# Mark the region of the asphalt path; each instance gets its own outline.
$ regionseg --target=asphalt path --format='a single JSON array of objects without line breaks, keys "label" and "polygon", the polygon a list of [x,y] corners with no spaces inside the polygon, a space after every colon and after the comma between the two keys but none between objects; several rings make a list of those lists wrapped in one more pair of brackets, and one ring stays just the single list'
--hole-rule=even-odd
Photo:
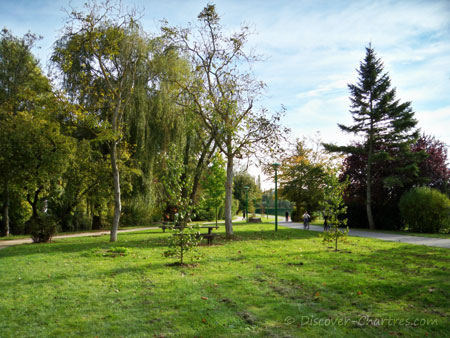
[{"label": "asphalt path", "polygon": [[[74,234],[53,236],[52,240],[53,239],[67,238],[78,237],[87,237],[91,236],[93,237],[98,236],[109,235],[111,230],[104,230],[106,231],[92,232],[78,233]],[[0,249],[2,249],[11,246],[33,243],[31,238],[24,238],[22,239],[12,240],[8,240],[0,241]],[[144,230],[158,229],[158,227],[143,227],[141,228],[137,228],[121,230],[118,230],[118,233],[122,233],[139,231]]]},{"label": "asphalt path", "polygon": [[[450,248],[450,239],[435,238],[427,237],[411,236],[413,235],[395,234],[389,233],[359,230],[350,229],[349,234],[351,236],[359,237],[372,238],[389,241],[421,245],[446,248]],[[291,228],[299,229],[303,229],[304,227],[302,223],[288,222],[278,222],[279,225]],[[323,232],[323,226],[310,225],[309,231]]]}]

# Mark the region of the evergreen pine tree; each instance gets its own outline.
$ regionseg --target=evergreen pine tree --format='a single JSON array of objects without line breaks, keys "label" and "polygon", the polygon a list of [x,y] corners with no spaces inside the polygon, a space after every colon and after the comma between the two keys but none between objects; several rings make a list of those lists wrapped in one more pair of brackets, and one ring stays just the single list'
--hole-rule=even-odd
[{"label": "evergreen pine tree", "polygon": [[417,165],[418,157],[422,154],[413,154],[410,150],[410,146],[418,138],[417,123],[410,102],[401,103],[396,97],[396,89],[391,87],[391,81],[387,73],[383,72],[383,63],[376,55],[371,45],[366,48],[366,55],[364,61],[360,63],[358,83],[348,85],[350,92],[351,108],[350,112],[353,118],[353,126],[338,125],[342,131],[364,137],[363,145],[338,146],[331,144],[324,144],[325,148],[330,151],[352,154],[367,154],[366,177],[366,205],[368,221],[370,229],[375,229],[372,211],[372,170],[374,163],[385,162],[394,169],[389,171],[389,176],[384,177],[383,181],[386,187],[402,186],[409,177],[414,176],[417,172]]}]

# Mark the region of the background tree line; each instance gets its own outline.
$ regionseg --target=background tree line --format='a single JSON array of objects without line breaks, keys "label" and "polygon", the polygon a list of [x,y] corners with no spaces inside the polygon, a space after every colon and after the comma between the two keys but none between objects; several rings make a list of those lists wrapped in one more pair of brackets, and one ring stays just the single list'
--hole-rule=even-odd
[{"label": "background tree line", "polygon": [[[332,144],[321,144],[319,139],[309,142],[301,140],[294,144],[290,154],[284,158],[280,178],[282,195],[295,203],[296,218],[306,210],[310,212],[324,212],[323,202],[328,200],[327,190],[332,182],[344,184],[343,197],[346,207],[345,216],[350,227],[397,230],[404,229],[419,231],[448,231],[450,227],[450,206],[449,195],[450,171],[447,154],[448,146],[431,136],[425,134],[421,135],[410,102],[402,102],[396,98],[396,89],[391,87],[391,81],[380,59],[376,55],[371,45],[366,48],[366,55],[358,70],[358,83],[349,85],[352,117],[354,123],[349,126],[339,125],[341,130],[359,137],[359,141],[355,141],[345,147]],[[401,208],[403,196],[416,203],[410,204],[415,212],[406,212],[406,207]],[[341,178],[339,183],[333,179],[337,174]],[[421,219],[420,226],[414,219]]]},{"label": "background tree line", "polygon": [[224,34],[214,5],[209,5],[198,15],[198,24],[184,28],[170,27],[166,22],[159,35],[150,35],[141,28],[135,12],[123,12],[121,7],[110,1],[100,3],[90,0],[81,11],[71,8],[61,37],[55,42],[51,59],[52,81],[44,74],[31,51],[38,37],[30,34],[18,38],[4,28],[1,35],[0,56],[0,137],[1,143],[0,168],[2,176],[2,234],[29,233],[39,219],[50,218],[64,231],[111,226],[111,241],[116,241],[119,224],[139,225],[164,220],[173,220],[176,213],[183,222],[193,219],[211,219],[220,213],[226,217],[227,235],[232,235],[231,216],[238,209],[232,199],[233,163],[264,144],[275,148],[280,134],[280,113],[272,114],[255,106],[264,84],[252,77],[246,67],[257,59],[245,53],[244,46],[249,33],[247,27],[229,36]]}]

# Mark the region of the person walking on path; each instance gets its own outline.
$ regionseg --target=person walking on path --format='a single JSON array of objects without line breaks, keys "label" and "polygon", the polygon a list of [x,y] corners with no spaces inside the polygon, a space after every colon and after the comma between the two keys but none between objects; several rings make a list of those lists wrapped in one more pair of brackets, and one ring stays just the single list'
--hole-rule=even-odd
[{"label": "person walking on path", "polygon": [[311,218],[311,217],[306,210],[304,214],[303,213],[304,229],[308,229],[309,231],[309,225]]},{"label": "person walking on path", "polygon": [[285,221],[288,222],[289,220],[289,213],[287,210],[285,213]]}]

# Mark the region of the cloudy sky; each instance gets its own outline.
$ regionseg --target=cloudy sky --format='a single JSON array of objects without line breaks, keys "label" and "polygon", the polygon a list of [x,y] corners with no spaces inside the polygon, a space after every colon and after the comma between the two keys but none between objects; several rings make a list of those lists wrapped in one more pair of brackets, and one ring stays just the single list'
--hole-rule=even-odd
[{"label": "cloudy sky", "polygon": [[[288,109],[283,123],[292,129],[293,137],[313,136],[319,130],[323,139],[328,142],[347,143],[353,136],[342,134],[336,123],[351,123],[347,84],[355,82],[357,77],[356,69],[365,54],[365,48],[370,42],[383,61],[401,101],[411,101],[422,131],[450,144],[450,0],[365,1],[279,0],[216,0],[215,4],[225,26],[230,30],[237,30],[241,23],[249,24],[256,33],[249,41],[249,46],[265,57],[265,61],[254,66],[256,75],[267,84],[267,92],[262,104],[271,110],[278,110],[282,104]],[[69,1],[47,0],[0,0],[0,25],[12,30],[15,35],[22,35],[29,30],[44,37],[39,43],[41,49],[35,51],[44,67],[51,52],[51,47],[64,23],[65,14],[62,8],[69,8]],[[171,25],[185,25],[190,21],[194,21],[207,2],[198,0],[123,0],[124,4],[136,6],[144,11],[142,21],[145,31],[157,33],[160,19],[166,18]],[[73,6],[78,6],[82,1],[71,1]]]}]

